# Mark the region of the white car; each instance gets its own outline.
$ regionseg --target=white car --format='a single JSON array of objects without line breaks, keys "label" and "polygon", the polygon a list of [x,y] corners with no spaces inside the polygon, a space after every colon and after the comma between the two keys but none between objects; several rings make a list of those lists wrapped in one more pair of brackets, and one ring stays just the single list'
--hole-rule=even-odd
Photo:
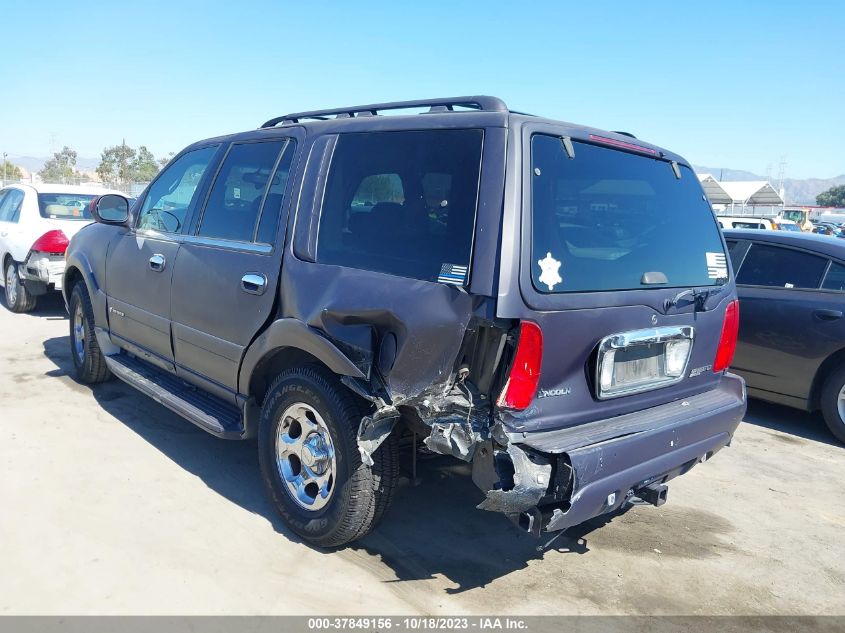
[{"label": "white car", "polygon": [[83,227],[93,221],[88,207],[91,200],[102,194],[119,192],[97,187],[43,184],[13,184],[0,189],[0,261],[3,265],[1,282],[5,289],[6,306],[13,312],[27,312],[35,307],[36,297],[50,291],[60,290],[65,266],[64,254],[71,237]]}]

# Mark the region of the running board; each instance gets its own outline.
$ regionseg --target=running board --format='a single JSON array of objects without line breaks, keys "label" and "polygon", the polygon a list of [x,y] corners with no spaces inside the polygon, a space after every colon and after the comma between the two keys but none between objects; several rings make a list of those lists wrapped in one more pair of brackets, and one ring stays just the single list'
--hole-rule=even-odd
[{"label": "running board", "polygon": [[124,353],[104,357],[109,368],[118,378],[209,433],[227,439],[241,439],[244,435],[241,413],[237,407],[182,380],[170,373]]}]

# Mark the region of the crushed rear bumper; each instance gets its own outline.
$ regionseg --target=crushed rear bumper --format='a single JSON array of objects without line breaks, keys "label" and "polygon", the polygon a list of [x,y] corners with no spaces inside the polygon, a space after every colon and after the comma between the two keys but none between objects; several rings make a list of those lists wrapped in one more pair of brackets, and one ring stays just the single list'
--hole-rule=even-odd
[{"label": "crushed rear bumper", "polygon": [[[744,381],[736,375],[726,374],[714,390],[646,410],[565,429],[544,432],[509,434],[507,449],[482,451],[473,465],[473,478],[488,495],[478,508],[504,512],[532,533],[561,530],[617,509],[635,498],[660,505],[665,499],[665,483],[709,458],[729,443],[746,410]],[[489,475],[492,466],[495,477]]]},{"label": "crushed rear bumper", "polygon": [[38,295],[51,290],[61,290],[65,268],[65,261],[64,256],[44,254],[44,253],[30,252],[24,263],[19,265],[19,276],[24,284],[33,294]]}]

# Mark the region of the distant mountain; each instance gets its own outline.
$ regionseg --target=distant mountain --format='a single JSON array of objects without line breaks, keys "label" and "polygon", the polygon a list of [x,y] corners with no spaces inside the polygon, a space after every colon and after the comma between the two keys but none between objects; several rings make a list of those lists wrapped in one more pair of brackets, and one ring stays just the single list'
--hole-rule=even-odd
[{"label": "distant mountain", "polygon": [[[47,161],[49,157],[36,157],[30,156],[8,155],[8,161],[24,168],[29,172],[35,173],[42,169],[43,165]],[[76,168],[80,171],[94,171],[100,162],[99,158],[78,157]]]},{"label": "distant mountain", "polygon": [[[845,185],[845,174],[831,178],[825,179],[812,178],[806,179],[799,179],[785,178],[783,184],[787,204],[808,205],[815,205],[818,194],[834,186]],[[715,167],[693,166],[694,170],[700,174],[704,173],[709,174],[718,180],[729,181],[754,180],[766,180],[765,177],[747,171]],[[777,188],[778,182],[772,182],[773,187]]]}]

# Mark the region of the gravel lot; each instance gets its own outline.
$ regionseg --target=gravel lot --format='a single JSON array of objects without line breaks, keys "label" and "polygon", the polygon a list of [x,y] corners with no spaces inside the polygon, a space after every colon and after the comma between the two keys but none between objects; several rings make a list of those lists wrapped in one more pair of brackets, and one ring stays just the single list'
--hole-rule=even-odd
[{"label": "gravel lot", "polygon": [[218,441],[118,381],[90,388],[72,381],[66,316],[59,297],[49,297],[32,315],[15,315],[0,309],[0,614],[431,614],[845,614],[845,448],[835,443],[818,416],[754,402],[731,447],[670,485],[669,503],[661,508],[636,508],[623,515],[573,528],[544,553],[536,550],[538,542],[518,531],[503,517],[473,509],[480,497],[463,468],[448,459],[423,461],[420,486],[406,486],[381,528],[363,542],[340,552],[319,551],[300,543],[276,518],[261,489],[254,443]]}]

